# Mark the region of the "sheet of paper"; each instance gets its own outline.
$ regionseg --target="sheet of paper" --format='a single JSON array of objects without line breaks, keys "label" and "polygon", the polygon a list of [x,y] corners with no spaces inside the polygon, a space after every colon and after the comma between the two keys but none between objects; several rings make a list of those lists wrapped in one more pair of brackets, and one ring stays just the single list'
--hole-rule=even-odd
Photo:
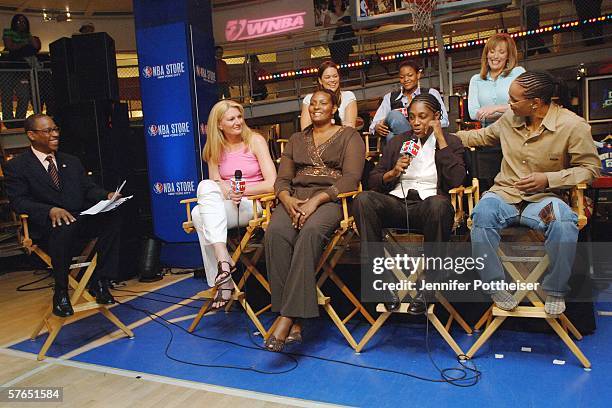
[{"label": "sheet of paper", "polygon": [[120,198],[109,204],[103,209],[99,212],[105,212],[113,210],[121,205],[126,201],[132,198],[134,196],[127,196],[129,197],[124,197]]},{"label": "sheet of paper", "polygon": [[88,209],[80,213],[80,215],[94,215],[115,209],[133,196],[118,198],[119,194],[126,183],[125,179],[116,189],[110,200],[102,200]]},{"label": "sheet of paper", "polygon": [[101,200],[101,201],[86,210],[81,212],[80,215],[95,215],[101,212],[110,202],[110,200]]},{"label": "sheet of paper", "polygon": [[114,200],[116,201],[106,200],[102,200],[93,206],[86,210],[80,213],[80,215],[95,215],[100,213],[109,211],[113,210],[121,205],[126,201],[132,198],[134,196],[127,196],[129,197],[124,197]]}]

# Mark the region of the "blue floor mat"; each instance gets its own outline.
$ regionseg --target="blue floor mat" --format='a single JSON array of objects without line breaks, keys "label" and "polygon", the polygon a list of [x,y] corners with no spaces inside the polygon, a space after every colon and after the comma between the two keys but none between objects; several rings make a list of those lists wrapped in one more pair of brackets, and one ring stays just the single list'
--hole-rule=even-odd
[{"label": "blue floor mat", "polygon": [[[58,336],[47,353],[48,357],[59,357],[85,345],[118,329],[116,326],[99,313],[63,326]],[[179,297],[186,297],[193,296],[200,290],[204,288],[203,282],[192,279],[186,279],[160,289],[161,292]],[[133,299],[127,303],[155,312],[162,310],[172,305],[151,299],[159,299],[178,303],[181,300],[157,295],[153,293],[149,295],[145,294],[138,298]],[[124,324],[128,325],[143,318],[143,314],[123,305],[119,305],[110,309]],[[9,347],[13,349],[37,354],[47,338],[47,333],[43,333],[34,340],[26,340]],[[123,298],[134,296],[131,292],[115,291],[116,299],[121,302]],[[190,304],[198,307],[202,302],[196,301]]]},{"label": "blue floor mat", "polygon": [[[219,312],[203,318],[194,334],[211,338],[204,339],[189,334],[177,327],[172,327],[173,339],[169,347],[170,333],[158,323],[151,321],[135,329],[135,339],[122,338],[76,356],[73,360],[82,362],[223,386],[290,397],[345,405],[387,407],[409,404],[421,407],[438,406],[481,406],[514,407],[518,406],[593,407],[608,406],[611,397],[608,374],[612,369],[612,354],[609,340],[612,336],[612,317],[597,317],[597,332],[577,343],[593,364],[593,371],[585,371],[578,361],[555,334],[531,333],[498,330],[481,349],[473,361],[482,374],[480,381],[473,387],[463,388],[440,382],[441,376],[432,361],[441,369],[459,367],[453,352],[433,327],[429,324],[429,354],[425,343],[426,323],[386,324],[359,355],[353,352],[326,315],[308,322],[304,330],[305,344],[286,347],[293,356],[285,356],[258,349],[262,341],[244,313],[236,307],[232,313]],[[60,334],[62,342],[53,348],[54,355],[61,355],[88,342],[97,329],[102,335],[115,329],[99,315],[67,326]],[[149,299],[136,299],[115,309],[118,316],[126,323],[138,320],[146,315],[130,306],[156,312],[169,306]],[[156,291],[181,297],[193,296],[203,285],[199,282],[188,279]],[[455,326],[451,332],[461,347],[466,351],[477,336],[468,336]],[[197,313],[196,308],[182,307],[164,316],[168,321]],[[19,350],[37,352],[40,345],[27,341],[12,347]],[[353,327],[357,339],[361,338],[367,329],[366,323]],[[262,316],[263,326],[270,327],[273,317],[270,313]],[[175,323],[184,330],[192,323],[191,318]],[[373,368],[401,371],[415,377],[377,370]],[[597,304],[598,309],[612,310],[611,304]],[[148,297],[173,301],[179,300],[156,295]],[[553,365],[554,359],[566,361],[564,365]],[[169,356],[182,362],[174,361],[164,355],[167,347]],[[522,352],[521,347],[531,347],[531,352]],[[213,365],[218,367],[202,367],[193,364]],[[502,359],[495,358],[495,354],[504,354]],[[195,302],[190,305],[197,307],[202,303]],[[219,366],[235,366],[235,370]],[[428,378],[435,383],[414,377]],[[447,374],[458,376],[458,371]]]}]

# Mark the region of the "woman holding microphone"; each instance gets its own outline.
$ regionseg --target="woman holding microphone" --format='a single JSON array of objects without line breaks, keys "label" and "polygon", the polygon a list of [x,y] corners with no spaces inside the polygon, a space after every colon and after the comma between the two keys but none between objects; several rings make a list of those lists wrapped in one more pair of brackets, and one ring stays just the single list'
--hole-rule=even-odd
[{"label": "woman holding microphone", "polygon": [[[240,104],[231,100],[222,100],[213,106],[208,119],[207,130],[207,138],[202,157],[208,164],[209,179],[200,182],[197,191],[198,205],[192,210],[192,219],[199,238],[208,285],[218,289],[210,310],[222,308],[228,303],[234,290],[231,275],[236,269],[227,248],[227,229],[247,225],[253,215],[253,206],[247,196],[272,192],[276,176],[276,170],[268,149],[268,145],[264,137],[250,129],[244,121],[243,108]],[[232,187],[231,179],[237,170],[241,171],[245,185],[243,190]]]}]

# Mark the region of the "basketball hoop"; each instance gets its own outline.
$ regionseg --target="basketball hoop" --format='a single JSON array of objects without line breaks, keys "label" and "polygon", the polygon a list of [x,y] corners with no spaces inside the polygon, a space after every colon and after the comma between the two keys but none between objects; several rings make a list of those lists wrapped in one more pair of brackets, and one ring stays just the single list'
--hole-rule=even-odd
[{"label": "basketball hoop", "polygon": [[432,13],[436,6],[437,0],[409,0],[410,2],[408,9],[412,15],[413,23],[413,31],[427,31],[432,28]]}]

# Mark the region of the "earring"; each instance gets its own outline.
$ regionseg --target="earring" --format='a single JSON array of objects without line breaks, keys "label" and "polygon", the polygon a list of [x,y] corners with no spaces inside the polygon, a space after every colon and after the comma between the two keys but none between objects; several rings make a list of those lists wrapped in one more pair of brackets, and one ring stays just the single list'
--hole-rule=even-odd
[{"label": "earring", "polygon": [[532,110],[534,110],[538,107],[534,104],[531,105]]}]

